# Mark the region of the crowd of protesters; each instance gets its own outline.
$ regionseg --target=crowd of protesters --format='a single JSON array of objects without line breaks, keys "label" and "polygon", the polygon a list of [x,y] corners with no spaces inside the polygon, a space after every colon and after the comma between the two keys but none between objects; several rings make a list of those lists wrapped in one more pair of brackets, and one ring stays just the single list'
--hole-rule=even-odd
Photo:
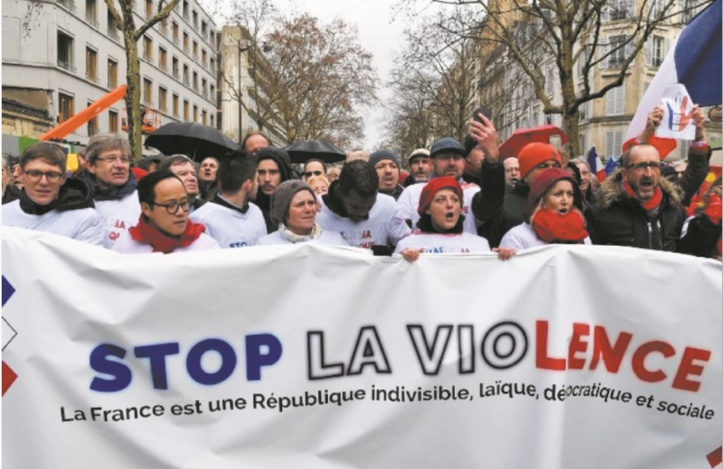
[{"label": "crowd of protesters", "polygon": [[245,137],[239,150],[222,155],[203,155],[197,162],[184,155],[145,157],[133,166],[128,141],[120,135],[95,135],[78,155],[78,171],[68,175],[66,153],[54,143],[40,142],[26,149],[16,161],[3,154],[2,183],[2,224],[54,233],[121,252],[134,253],[236,248],[260,245],[311,243],[371,249],[375,255],[399,255],[411,263],[424,254],[497,252],[503,261],[526,249],[547,244],[613,245],[678,252],[721,260],[721,179],[704,186],[711,154],[703,133],[704,115],[696,106],[692,112],[697,134],[689,149],[687,164],[669,165],[662,161],[658,148],[648,142],[663,115],[660,107],[649,113],[646,130],[623,152],[618,170],[599,182],[584,158],[564,158],[556,147],[547,143],[529,143],[513,157],[500,159],[498,135],[493,123],[481,113],[470,121],[469,135],[461,142],[449,137],[437,139],[429,148],[418,148],[407,156],[408,171],[403,170],[402,157],[387,148],[370,153],[356,148],[348,153],[344,164],[331,166],[314,157],[295,169],[286,150],[272,146],[267,136],[256,131]]}]

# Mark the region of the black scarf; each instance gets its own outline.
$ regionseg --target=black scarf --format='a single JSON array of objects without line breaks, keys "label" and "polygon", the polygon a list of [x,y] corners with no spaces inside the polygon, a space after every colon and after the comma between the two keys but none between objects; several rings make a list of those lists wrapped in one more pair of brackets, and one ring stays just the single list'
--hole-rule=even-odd
[{"label": "black scarf", "polygon": [[101,189],[95,176],[86,170],[83,170],[74,177],[82,181],[91,189],[92,193],[93,199],[97,201],[104,201],[121,200],[136,190],[137,182],[135,175],[132,171],[129,170],[129,178],[127,182],[120,186],[111,186],[105,189]]}]

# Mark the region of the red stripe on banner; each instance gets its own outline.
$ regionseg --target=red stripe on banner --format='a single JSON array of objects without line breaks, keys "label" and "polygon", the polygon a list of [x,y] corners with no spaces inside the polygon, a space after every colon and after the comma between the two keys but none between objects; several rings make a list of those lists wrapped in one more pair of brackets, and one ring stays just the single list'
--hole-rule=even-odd
[{"label": "red stripe on banner", "polygon": [[17,378],[17,375],[3,360],[2,365],[2,393],[3,397],[6,392],[11,386]]},{"label": "red stripe on banner", "polygon": [[707,455],[707,459],[709,463],[711,468],[715,468],[723,463],[723,447],[719,447],[719,448],[715,450]]}]

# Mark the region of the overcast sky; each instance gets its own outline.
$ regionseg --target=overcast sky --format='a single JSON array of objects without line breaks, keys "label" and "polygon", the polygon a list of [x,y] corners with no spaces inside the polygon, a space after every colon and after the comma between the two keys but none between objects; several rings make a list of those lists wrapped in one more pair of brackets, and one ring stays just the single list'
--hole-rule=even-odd
[{"label": "overcast sky", "polygon": [[[393,53],[401,51],[401,34],[403,30],[402,19],[392,21],[392,9],[393,0],[292,0],[300,11],[307,11],[320,19],[322,23],[326,23],[337,17],[348,23],[356,25],[359,32],[359,41],[364,48],[373,54],[373,64],[377,71],[380,86],[378,94],[381,102],[390,96],[387,90],[383,89],[383,85],[389,78],[389,73],[392,67]],[[383,116],[380,105],[370,111],[364,116],[365,126],[365,136],[364,147],[369,150],[384,137]]]}]

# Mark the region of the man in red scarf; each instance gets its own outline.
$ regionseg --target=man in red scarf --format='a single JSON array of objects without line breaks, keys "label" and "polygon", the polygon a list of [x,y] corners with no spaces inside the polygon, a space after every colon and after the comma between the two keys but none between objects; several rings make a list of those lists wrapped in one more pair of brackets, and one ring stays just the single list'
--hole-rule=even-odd
[{"label": "man in red scarf", "polygon": [[675,251],[686,215],[680,201],[680,194],[677,188],[660,175],[661,169],[661,159],[658,151],[654,146],[647,144],[639,144],[628,149],[621,158],[621,168],[602,184],[597,204],[588,215],[588,230],[593,244],[617,245],[669,251]]},{"label": "man in red scarf", "polygon": [[122,233],[112,247],[114,251],[129,253],[140,253],[161,252],[165,254],[174,252],[211,249],[220,249],[219,244],[212,238],[204,233],[205,227],[189,220],[189,200],[183,182],[174,174],[168,170],[161,170],[149,174],[138,182],[138,196],[142,212],[137,225]]}]

